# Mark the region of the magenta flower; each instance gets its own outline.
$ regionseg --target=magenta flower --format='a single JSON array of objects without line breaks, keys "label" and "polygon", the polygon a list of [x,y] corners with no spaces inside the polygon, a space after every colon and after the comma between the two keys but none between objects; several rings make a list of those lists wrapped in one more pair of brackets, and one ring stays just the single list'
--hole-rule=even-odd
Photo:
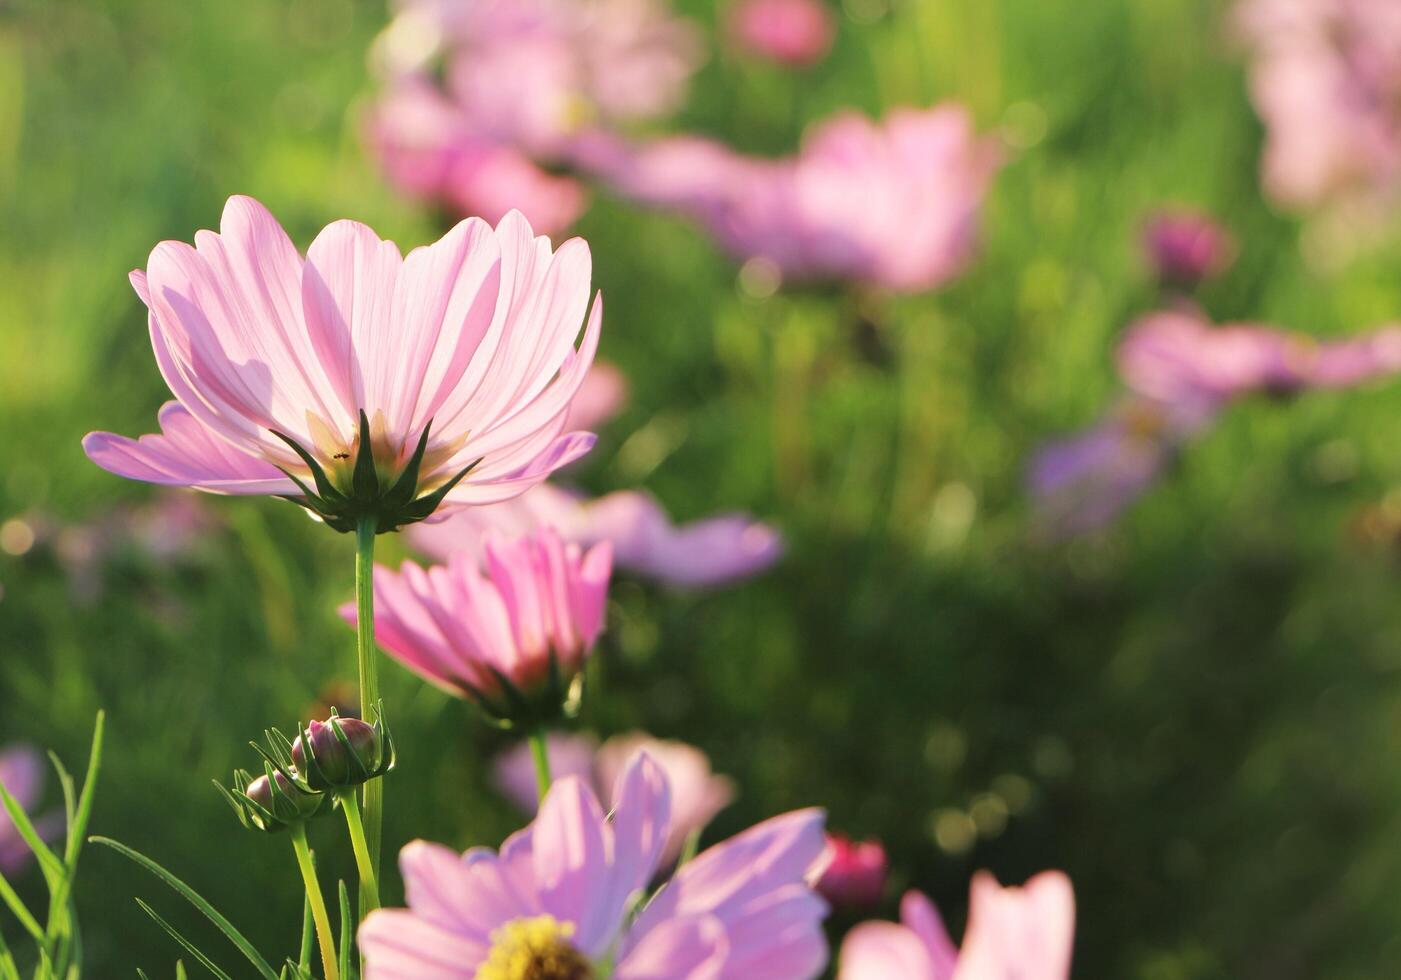
[{"label": "magenta flower", "polygon": [[1235,246],[1230,234],[1208,216],[1187,210],[1161,211],[1151,217],[1144,230],[1143,245],[1151,267],[1162,284],[1187,289],[1195,288],[1198,284],[1225,271],[1234,260]]},{"label": "magenta flower", "polygon": [[851,908],[866,908],[878,904],[884,892],[888,873],[887,855],[879,840],[854,841],[841,834],[828,834],[830,861],[816,884],[817,891],[835,906]]},{"label": "magenta flower", "polygon": [[[447,564],[425,569],[406,561],[398,573],[378,565],[375,570],[375,637],[386,652],[426,680],[450,693],[471,699],[496,719],[517,724],[546,722],[578,700],[578,676],[603,626],[612,555],[606,541],[584,552],[577,544],[565,543],[553,530],[545,529],[533,536],[508,541],[492,535],[485,544],[485,574],[468,555],[452,555]],[[341,607],[341,616],[353,625],[357,619],[353,602]]]},{"label": "magenta flower", "polygon": [[1353,199],[1369,206],[1394,204],[1401,189],[1401,8],[1391,0],[1242,0],[1237,12],[1239,31],[1252,50],[1251,93],[1266,130],[1263,172],[1265,189],[1280,203],[1290,207],[1311,207]]},{"label": "magenta flower", "polygon": [[610,977],[614,980],[807,980],[820,974],[828,955],[820,923],[827,909],[805,880],[823,854],[822,813],[814,810],[799,811],[769,820],[709,850],[687,864],[648,902],[641,901],[659,866],[669,820],[669,795],[663,770],[644,754],[636,757],[619,779],[611,819],[585,781],[572,777],[556,781],[533,823],[507,840],[498,852],[476,847],[462,855],[422,841],[409,844],[400,855],[409,908],[372,912],[361,928],[358,941],[366,960],[366,980],[516,980],[527,977]]},{"label": "magenta flower", "polygon": [[[554,734],[548,736],[547,747],[553,777],[577,776],[593,787],[606,809],[615,807],[613,792],[628,764],[642,752],[660,767],[668,783],[671,803],[671,826],[661,856],[662,867],[676,862],[691,835],[697,834],[734,799],[735,787],[730,779],[713,773],[707,756],[698,749],[683,742],[657,739],[642,732],[610,737],[600,748],[591,736]],[[497,758],[494,769],[495,781],[507,798],[527,813],[534,814],[538,800],[538,783],[528,744],[517,744]]]},{"label": "magenta flower", "polygon": [[1001,887],[989,873],[977,874],[972,881],[969,920],[961,950],[953,945],[935,907],[919,892],[908,892],[901,905],[901,924],[868,921],[852,930],[843,943],[837,980],[1066,980],[1070,973],[1074,927],[1074,898],[1069,880],[1061,872],[1045,872],[1030,879],[1024,887]]},{"label": "magenta flower", "polygon": [[740,46],[753,55],[791,66],[808,66],[821,61],[830,51],[836,32],[835,19],[829,7],[820,0],[742,0],[731,8],[729,28],[732,35]]},{"label": "magenta flower", "polygon": [[131,280],[150,311],[150,331],[158,365],[177,400],[161,411],[162,434],[135,439],[95,432],[83,441],[90,459],[127,478],[225,493],[297,495],[339,529],[358,513],[378,514],[380,530],[427,516],[435,505],[486,504],[516,496],[589,449],[592,435],[564,432],[571,402],[595,356],[602,306],[595,301],[579,350],[573,346],[589,302],[590,257],[586,244],[574,238],[553,252],[520,215],[511,213],[494,229],[479,220],[463,221],[436,243],[404,256],[363,224],[341,220],[322,230],[303,259],[271,214],[251,198],[233,197],[225,208],[220,233],[199,232],[194,245],[163,241]]},{"label": "magenta flower", "polygon": [[495,224],[512,210],[520,210],[535,229],[544,234],[561,233],[574,223],[586,207],[587,196],[581,184],[570,177],[552,174],[538,167],[525,153],[507,144],[486,137],[473,127],[465,112],[425,78],[414,76],[393,80],[367,117],[366,138],[371,150],[391,184],[406,195],[440,205],[456,216],[477,216]]},{"label": "magenta flower", "polygon": [[896,109],[880,124],[852,112],[839,115],[810,130],[798,155],[777,161],[743,157],[718,144],[688,137],[630,148],[617,144],[591,147],[591,166],[619,193],[641,203],[677,210],[700,222],[728,250],[742,258],[766,260],[785,278],[800,280],[850,280],[906,293],[932,289],[961,272],[973,256],[980,203],[1001,160],[1000,147],[975,133],[970,115],[960,106],[946,105],[924,110]]},{"label": "magenta flower", "polygon": [[679,588],[712,587],[755,575],[771,566],[783,555],[784,543],[778,531],[743,514],[725,514],[675,526],[655,499],[641,491],[617,491],[590,501],[551,484],[544,484],[504,504],[461,511],[440,522],[413,526],[409,532],[411,545],[440,562],[457,553],[480,556],[482,534],[494,529],[504,534],[523,534],[543,526],[552,526],[566,539],[587,547],[604,541],[612,545],[616,566]]},{"label": "magenta flower", "polygon": [[[44,763],[40,751],[28,746],[16,745],[0,750],[0,784],[27,813],[38,803],[44,784]],[[16,829],[8,814],[0,807],[0,875],[13,876],[25,869],[32,858],[32,853]],[[62,818],[59,814],[34,819],[35,830],[46,840],[51,840],[62,831]]]}]

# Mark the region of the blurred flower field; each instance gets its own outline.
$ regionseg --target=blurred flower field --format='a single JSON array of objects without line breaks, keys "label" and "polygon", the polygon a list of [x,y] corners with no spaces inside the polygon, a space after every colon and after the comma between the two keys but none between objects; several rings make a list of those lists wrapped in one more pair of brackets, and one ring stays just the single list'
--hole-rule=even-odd
[{"label": "blurred flower field", "polygon": [[[755,12],[675,0],[689,27],[667,42],[683,81],[670,93],[651,76],[596,95],[598,117],[626,116],[560,148],[512,114],[469,131],[426,68],[395,79],[386,5],[370,1],[12,0],[0,13],[0,744],[50,747],[80,773],[98,709],[106,709],[106,758],[90,830],[156,856],[229,916],[258,948],[295,954],[304,897],[285,847],[244,831],[217,792],[263,731],[354,705],[353,543],[280,501],[208,496],[117,479],[83,455],[86,432],[149,433],[169,393],[153,361],[145,310],[127,279],[160,240],[191,241],[237,193],[258,198],[303,251],[333,219],[352,217],[408,249],[437,240],[460,214],[523,207],[538,233],[587,239],[606,306],[589,414],[598,445],[531,496],[378,539],[384,565],[462,555],[490,522],[516,533],[545,522],[587,545],[612,541],[614,571],[570,766],[606,799],[632,731],[691,744],[710,793],[693,802],[708,845],[787,811],[819,805],[842,842],[828,928],[834,977],[842,935],[865,918],[897,919],[906,890],[925,892],[960,936],[977,871],[1014,885],[1056,868],[1074,883],[1074,976],[1141,978],[1379,978],[1401,955],[1401,389],[1394,327],[1401,322],[1401,224],[1395,84],[1390,123],[1332,129],[1343,176],[1288,125],[1343,118],[1326,103],[1301,123],[1260,93],[1268,70],[1299,84],[1302,28],[1265,4],[1185,0],[845,0],[815,25],[783,3]],[[410,839],[498,846],[535,804],[521,743],[460,701],[386,659],[380,678],[399,758],[386,783],[385,866]],[[170,976],[180,951],[132,900],[140,895],[183,932],[215,948],[218,931],[134,865],[96,847],[85,854],[76,895],[88,977]],[[422,144],[396,144],[384,121],[438,122],[452,115],[452,171],[425,171]],[[61,835],[62,795],[0,760],[0,777],[47,833]],[[915,149],[864,186],[839,171],[890,131]],[[44,881],[0,829],[0,868],[32,908],[44,904]],[[355,880],[350,844],[320,825],[311,830],[321,865]],[[414,668],[447,688],[479,684],[426,661]],[[870,840],[884,848],[889,879],[869,879]],[[403,905],[403,885],[392,871],[381,882],[385,906]],[[0,937],[24,936],[0,907]],[[1401,45],[1368,54],[1401,65]]]}]

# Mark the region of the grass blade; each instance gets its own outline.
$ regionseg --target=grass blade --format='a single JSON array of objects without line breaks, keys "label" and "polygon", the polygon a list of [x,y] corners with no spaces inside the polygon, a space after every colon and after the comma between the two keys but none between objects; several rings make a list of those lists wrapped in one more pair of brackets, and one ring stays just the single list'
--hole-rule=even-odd
[{"label": "grass blade", "polygon": [[346,886],[343,879],[338,882],[341,927],[339,961],[339,968],[342,978],[349,978],[355,975],[351,970],[351,963],[353,944],[354,925]]},{"label": "grass blade", "polygon": [[277,980],[277,974],[259,954],[249,941],[221,914],[206,900],[180,879],[150,858],[119,842],[109,838],[97,836],[90,839],[95,843],[109,847],[138,864],[160,879],[194,906],[212,922],[249,961],[265,980]]},{"label": "grass blade", "polygon": [[37,941],[41,942],[44,938],[44,933],[37,921],[11,886],[2,873],[0,873],[0,897],[30,935]]},{"label": "grass blade", "polygon": [[297,966],[299,970],[306,971],[310,969],[312,954],[313,956],[314,929],[311,905],[309,898],[304,898],[304,909],[303,926],[300,949]]},{"label": "grass blade", "polygon": [[65,872],[62,864],[54,853],[41,839],[25,811],[3,785],[0,785],[0,802],[12,820],[14,828],[37,858],[51,891],[55,888]]},{"label": "grass blade", "polygon": [[134,899],[144,912],[149,916],[191,955],[215,976],[221,980],[233,980],[230,976],[222,970],[175,929],[141,899]]}]

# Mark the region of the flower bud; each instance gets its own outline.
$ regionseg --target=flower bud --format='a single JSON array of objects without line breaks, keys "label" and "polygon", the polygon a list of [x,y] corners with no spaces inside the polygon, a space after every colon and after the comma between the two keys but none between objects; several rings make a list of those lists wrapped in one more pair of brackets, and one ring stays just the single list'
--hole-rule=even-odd
[{"label": "flower bud", "polygon": [[357,718],[341,718],[334,715],[326,722],[313,720],[293,744],[291,758],[297,770],[313,790],[342,789],[358,785],[382,774],[383,743],[378,730],[373,726]]},{"label": "flower bud", "polygon": [[828,834],[831,860],[816,884],[816,890],[835,906],[854,909],[864,909],[878,904],[884,892],[887,875],[887,860],[884,848],[878,840],[854,841],[840,834]]},{"label": "flower bud", "polygon": [[293,824],[305,821],[314,815],[321,806],[323,795],[301,788],[280,771],[270,770],[270,774],[251,779],[243,771],[235,775],[240,791],[232,796],[244,824],[267,832],[277,832]]},{"label": "flower bud", "polygon": [[1188,211],[1165,211],[1152,216],[1144,231],[1143,245],[1153,271],[1163,285],[1184,289],[1193,289],[1203,281],[1222,272],[1231,265],[1235,255],[1235,245],[1229,233],[1208,216]]}]

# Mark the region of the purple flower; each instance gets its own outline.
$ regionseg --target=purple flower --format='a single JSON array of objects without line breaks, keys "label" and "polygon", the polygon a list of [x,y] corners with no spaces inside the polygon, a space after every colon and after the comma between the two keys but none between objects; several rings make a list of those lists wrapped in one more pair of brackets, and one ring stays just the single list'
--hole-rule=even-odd
[{"label": "purple flower", "polygon": [[975,875],[971,889],[969,920],[961,949],[954,946],[933,904],[920,892],[908,892],[901,905],[901,923],[869,922],[854,928],[843,942],[837,980],[1067,980],[1070,973],[1074,928],[1074,899],[1070,881],[1061,872],[1045,872],[1030,879],[1023,887],[1001,887],[989,873]]},{"label": "purple flower", "polygon": [[1143,246],[1154,272],[1162,284],[1190,289],[1224,271],[1234,259],[1235,245],[1228,232],[1206,215],[1186,210],[1161,211],[1151,218],[1144,229]]},{"label": "purple flower", "polygon": [[[640,731],[612,737],[600,747],[591,736],[551,734],[546,742],[553,777],[578,776],[594,788],[606,809],[614,807],[613,790],[632,758],[644,751],[662,770],[668,782],[671,802],[671,825],[661,862],[667,867],[678,859],[689,836],[700,831],[734,799],[735,789],[732,780],[713,773],[707,756],[698,749],[683,742],[657,739]],[[538,785],[529,746],[520,742],[495,760],[495,779],[505,796],[527,813],[534,814],[538,801]]]},{"label": "purple flower", "polygon": [[586,547],[605,541],[611,543],[617,567],[675,586],[692,588],[714,586],[755,575],[773,565],[783,555],[783,539],[775,529],[744,514],[724,514],[676,526],[655,499],[642,491],[617,491],[591,501],[548,483],[514,500],[498,506],[463,511],[439,522],[412,526],[408,531],[411,546],[440,561],[458,553],[480,557],[482,536],[491,529],[513,536],[544,526],[554,527],[563,538]]},{"label": "purple flower", "polygon": [[571,776],[555,783],[532,824],[505,841],[499,852],[477,847],[463,854],[422,842],[410,843],[400,855],[409,908],[371,912],[358,934],[368,980],[492,980],[539,976],[588,978],[607,963],[612,980],[809,980],[826,966],[827,950],[820,923],[827,909],[806,882],[826,851],[820,810],[797,811],[768,821],[710,849],[682,867],[648,903],[639,903],[660,865],[670,822],[670,800],[665,774],[646,754],[636,755],[618,781],[611,818],[584,780]]}]

